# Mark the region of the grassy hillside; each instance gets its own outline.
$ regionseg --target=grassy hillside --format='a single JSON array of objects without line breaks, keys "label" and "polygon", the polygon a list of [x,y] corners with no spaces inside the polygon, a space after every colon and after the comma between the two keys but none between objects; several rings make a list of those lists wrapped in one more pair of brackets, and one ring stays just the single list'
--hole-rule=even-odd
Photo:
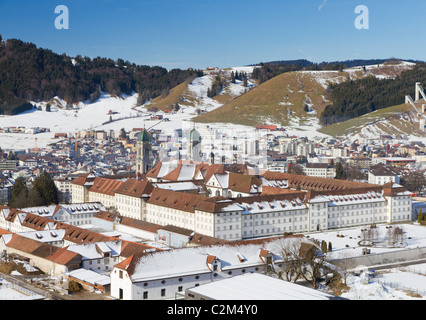
[{"label": "grassy hillside", "polygon": [[307,71],[305,72],[293,72],[285,73],[271,79],[233,100],[227,103],[223,106],[206,114],[197,117],[194,121],[203,123],[216,122],[226,122],[245,125],[254,125],[264,123],[277,123],[283,125],[287,125],[292,118],[299,117],[302,122],[305,119],[315,117],[323,111],[327,103],[325,96],[326,86],[328,82],[336,83],[348,80],[348,74],[336,71]]},{"label": "grassy hillside", "polygon": [[261,84],[256,88],[227,103],[223,106],[206,114],[197,117],[194,121],[203,123],[216,122],[232,123],[252,126],[259,124],[276,124],[296,129],[305,126],[319,125],[319,119],[325,110],[329,109],[333,101],[328,101],[330,94],[330,87],[335,87],[341,84],[354,83],[361,79],[392,79],[401,76],[403,72],[415,68],[415,64],[402,62],[388,62],[383,64],[377,65],[354,67],[340,71],[296,71],[283,73]]},{"label": "grassy hillside", "polygon": [[152,100],[150,104],[146,106],[149,109],[155,109],[162,110],[174,108],[177,102],[181,106],[206,109],[210,106],[214,108],[228,103],[240,96],[244,91],[256,86],[256,82],[250,79],[249,82],[250,88],[245,89],[240,80],[235,83],[231,83],[231,79],[230,72],[227,71],[220,74],[220,76],[223,82],[223,88],[221,92],[213,97],[208,97],[207,92],[212,86],[216,75],[208,75],[196,78],[191,81],[187,81],[173,88],[168,94],[164,94]]},{"label": "grassy hillside", "polygon": [[371,138],[378,137],[382,134],[387,134],[394,135],[398,134],[407,135],[426,136],[426,133],[419,131],[419,123],[414,112],[409,104],[403,104],[395,106],[381,109],[371,113],[339,123],[334,124],[321,128],[319,132],[333,136],[353,136],[357,135],[366,138]]},{"label": "grassy hillside", "polygon": [[152,100],[151,105],[150,103],[149,109],[158,108],[156,109],[163,110],[173,108],[176,104],[176,103],[180,104],[184,102],[185,105],[193,105],[193,100],[192,102],[193,97],[190,97],[188,91],[188,84],[185,82],[173,88],[168,95],[162,95]]}]

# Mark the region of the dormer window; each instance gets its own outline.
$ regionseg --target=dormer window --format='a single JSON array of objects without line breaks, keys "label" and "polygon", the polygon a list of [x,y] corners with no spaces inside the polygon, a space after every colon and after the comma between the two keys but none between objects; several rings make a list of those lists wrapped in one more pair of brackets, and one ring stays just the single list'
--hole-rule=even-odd
[{"label": "dormer window", "polygon": [[219,259],[215,256],[208,255],[207,258],[206,264],[210,270],[215,272],[220,270],[221,266],[221,263]]}]

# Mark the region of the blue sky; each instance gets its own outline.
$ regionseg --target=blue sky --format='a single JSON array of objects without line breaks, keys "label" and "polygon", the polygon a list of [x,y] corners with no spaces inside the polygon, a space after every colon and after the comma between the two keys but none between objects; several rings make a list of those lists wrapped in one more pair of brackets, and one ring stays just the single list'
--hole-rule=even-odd
[{"label": "blue sky", "polygon": [[[34,43],[38,46],[73,56],[79,54],[93,58],[98,56],[116,59],[121,58],[138,64],[159,65],[168,68],[203,68],[207,66],[227,67],[244,65],[275,60],[306,59],[316,62],[341,60],[397,57],[407,59],[426,60],[426,45],[420,33],[424,28],[424,15],[426,11],[426,2],[421,0],[304,0],[300,1],[274,0],[123,0],[0,0],[0,32],[4,39],[15,38]],[[57,5],[66,5],[69,10],[69,30],[59,30],[55,28],[55,19],[59,16],[54,12]],[[369,8],[369,30],[357,30],[354,23],[358,15],[354,10],[360,4]]]}]

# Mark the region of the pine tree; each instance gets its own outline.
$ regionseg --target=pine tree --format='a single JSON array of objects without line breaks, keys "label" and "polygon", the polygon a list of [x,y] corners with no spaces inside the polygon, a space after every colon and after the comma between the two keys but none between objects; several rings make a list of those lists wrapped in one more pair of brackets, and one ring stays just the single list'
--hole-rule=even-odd
[{"label": "pine tree", "polygon": [[247,75],[244,75],[243,79],[243,83],[244,87],[248,87],[248,79]]},{"label": "pine tree", "polygon": [[335,169],[336,173],[335,179],[340,179],[342,180],[346,178],[346,174],[343,168],[343,164],[342,166],[341,162],[338,162],[336,165]]},{"label": "pine tree", "polygon": [[420,209],[418,215],[418,223],[421,223],[423,221],[424,217],[423,216],[422,209]]},{"label": "pine tree", "polygon": [[327,253],[327,244],[323,239],[321,242],[321,250],[324,252],[322,253]]},{"label": "pine tree", "polygon": [[332,252],[332,244],[330,241],[328,244],[328,252]]},{"label": "pine tree", "polygon": [[235,84],[236,83],[235,74],[232,70],[231,75],[231,82]]},{"label": "pine tree", "polygon": [[50,175],[46,172],[42,172],[34,181],[33,185],[29,193],[29,203],[33,206],[38,206],[55,204],[59,204],[58,190],[53,180]]},{"label": "pine tree", "polygon": [[121,139],[126,139],[127,137],[127,136],[126,132],[124,128],[123,127],[120,131],[120,135],[119,135]]},{"label": "pine tree", "polygon": [[28,193],[27,202],[28,203],[27,206],[34,207],[41,206],[45,205],[45,204],[38,189],[39,188],[37,188],[33,186]]},{"label": "pine tree", "polygon": [[25,179],[21,177],[20,177],[15,180],[15,184],[12,188],[12,196],[10,202],[10,207],[15,208],[20,208],[25,207],[27,206],[28,190]]}]

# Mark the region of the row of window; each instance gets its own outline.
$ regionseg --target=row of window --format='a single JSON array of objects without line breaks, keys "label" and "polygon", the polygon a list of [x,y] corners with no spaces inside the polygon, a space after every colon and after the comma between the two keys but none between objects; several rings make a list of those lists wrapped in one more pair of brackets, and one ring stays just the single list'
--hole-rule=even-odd
[{"label": "row of window", "polygon": [[[160,292],[160,296],[162,297],[166,297],[166,292],[167,288],[162,288]],[[143,299],[148,299],[149,297],[149,291],[144,291],[142,294]],[[177,287],[177,292],[182,292],[184,287],[182,285]],[[260,271],[264,269],[261,267],[255,267],[254,270],[256,271]],[[150,283],[146,282],[142,285],[145,287],[148,287]],[[247,269],[241,269],[242,274],[246,273]],[[166,280],[162,280],[160,284],[166,284],[167,282]],[[200,276],[197,275],[193,278],[195,278],[195,280],[199,280]],[[233,273],[232,271],[228,271],[227,274],[231,276]],[[195,283],[194,287],[199,287],[200,283]],[[179,283],[183,281],[183,278],[182,277],[178,279]],[[217,277],[218,275],[219,274],[215,272],[212,276]],[[215,267],[213,271],[217,271],[217,265],[213,266]],[[187,286],[189,287],[193,287],[192,285]]]}]

